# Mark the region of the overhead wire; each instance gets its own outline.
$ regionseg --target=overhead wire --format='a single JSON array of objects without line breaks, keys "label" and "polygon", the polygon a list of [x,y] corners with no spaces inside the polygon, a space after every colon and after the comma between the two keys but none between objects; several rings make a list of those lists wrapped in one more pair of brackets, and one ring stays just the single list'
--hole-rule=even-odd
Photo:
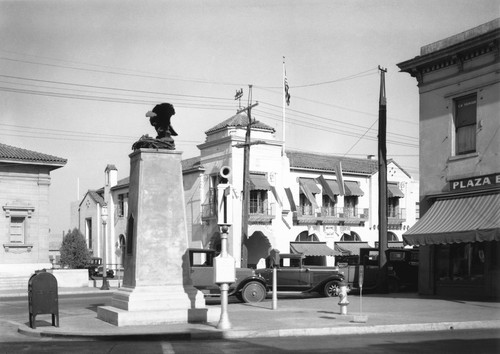
[{"label": "overhead wire", "polygon": [[[180,98],[184,97],[187,102],[178,103],[177,106],[185,108],[227,110],[231,110],[235,108],[229,105],[209,104],[205,102],[190,102],[191,99],[221,100],[228,101],[232,99],[216,97],[172,94],[150,91],[132,90],[113,87],[79,84],[58,81],[44,80],[8,75],[0,75],[2,77],[20,80],[48,83],[67,86],[81,87],[114,91],[168,96]],[[46,92],[5,87],[0,87],[1,91],[38,95],[43,95],[51,97],[91,100],[107,102],[150,105],[156,103],[154,97],[147,101],[146,97],[128,99],[103,96],[96,96],[94,92],[83,91],[86,95],[46,91]],[[346,124],[345,122],[334,120],[304,112],[296,111],[299,118],[289,118],[294,124],[314,129],[327,130],[335,133],[359,138],[355,145],[365,137],[373,141],[375,137],[367,136],[371,126],[361,135],[351,131],[367,128],[364,126],[348,123],[350,131],[337,129],[316,123],[305,124],[299,119],[305,116],[310,120],[312,116],[320,120],[325,120],[329,123]],[[110,70],[97,70],[65,65],[51,64],[1,57],[0,60],[6,60],[37,65],[45,65],[85,71],[130,76],[169,80],[175,80],[202,83],[230,85],[242,85],[228,82],[214,82],[209,80],[167,77],[156,75],[131,74],[120,72],[115,67]],[[354,79],[371,75],[374,68],[362,72],[337,79],[315,83],[291,86],[297,88],[316,86]],[[361,114],[374,115],[370,113],[323,102],[316,101],[294,96],[296,98]],[[391,143],[413,147],[418,146],[413,144],[387,140]],[[269,119],[276,120],[272,111],[265,113]],[[254,85],[254,87],[266,90],[276,88]],[[417,139],[411,136],[398,135],[402,138]],[[64,90],[61,88],[43,87],[53,90]],[[99,94],[116,95],[113,91]],[[268,103],[271,107],[282,107]],[[399,120],[406,123],[411,123],[407,121]],[[79,90],[70,89],[74,92]],[[94,64],[84,64],[95,66]],[[259,101],[261,103],[266,104],[265,102]]]}]

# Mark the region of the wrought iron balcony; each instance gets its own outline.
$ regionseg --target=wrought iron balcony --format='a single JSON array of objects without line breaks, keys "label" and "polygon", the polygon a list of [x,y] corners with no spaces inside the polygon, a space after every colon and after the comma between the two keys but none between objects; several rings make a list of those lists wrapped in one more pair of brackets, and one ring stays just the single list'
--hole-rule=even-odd
[{"label": "wrought iron balcony", "polygon": [[388,210],[387,215],[389,224],[398,224],[402,223],[406,221],[406,209],[404,208],[397,208],[392,210]]},{"label": "wrought iron balcony", "polygon": [[327,224],[359,224],[368,221],[369,215],[369,209],[367,208],[332,207],[322,207],[321,212],[317,212],[311,205],[302,205],[297,207],[297,211],[294,220],[300,224],[316,224],[320,223]]},{"label": "wrought iron balcony", "polygon": [[217,215],[216,209],[216,205],[214,203],[210,203],[208,204],[202,204],[202,220],[212,219],[216,217]]},{"label": "wrought iron balcony", "polygon": [[254,224],[266,224],[270,223],[275,217],[276,212],[275,211],[275,204],[273,203],[270,204],[259,202],[250,201],[249,210],[249,223]]}]

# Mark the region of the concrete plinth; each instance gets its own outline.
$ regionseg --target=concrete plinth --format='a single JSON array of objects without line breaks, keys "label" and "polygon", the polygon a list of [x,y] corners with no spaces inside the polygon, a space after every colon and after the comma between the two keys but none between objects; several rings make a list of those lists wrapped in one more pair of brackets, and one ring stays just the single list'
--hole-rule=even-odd
[{"label": "concrete plinth", "polygon": [[192,286],[189,271],[187,229],[180,152],[170,150],[140,149],[130,155],[131,162],[129,192],[129,205],[126,247],[124,254],[124,269],[123,286],[113,294],[112,305],[98,308],[98,318],[118,326],[159,324],[164,323],[208,322],[217,321],[220,309],[206,309],[203,294]]}]

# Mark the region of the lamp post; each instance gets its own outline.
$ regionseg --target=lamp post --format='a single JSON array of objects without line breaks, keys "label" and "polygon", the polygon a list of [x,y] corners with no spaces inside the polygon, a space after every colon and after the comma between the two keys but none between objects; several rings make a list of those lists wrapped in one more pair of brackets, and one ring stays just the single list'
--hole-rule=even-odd
[{"label": "lamp post", "polygon": [[107,264],[106,249],[106,233],[107,229],[108,209],[107,204],[104,204],[102,207],[101,215],[103,227],[103,268],[102,285],[100,289],[101,290],[109,290],[109,285],[107,279],[107,269],[106,262]]}]

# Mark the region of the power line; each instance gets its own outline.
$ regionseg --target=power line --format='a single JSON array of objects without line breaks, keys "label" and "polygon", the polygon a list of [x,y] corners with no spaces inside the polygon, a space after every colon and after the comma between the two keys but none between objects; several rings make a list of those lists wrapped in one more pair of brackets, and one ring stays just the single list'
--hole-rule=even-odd
[{"label": "power line", "polygon": [[[352,134],[352,129],[360,129],[364,131],[367,129],[366,126],[362,126],[354,124],[350,122],[345,122],[332,119],[325,117],[307,113],[295,110],[290,111],[295,112],[302,114],[300,115],[289,114],[292,116],[298,117],[303,119],[305,116],[308,120],[312,117],[327,121],[329,123],[333,123],[342,124],[346,126],[345,128],[351,129],[348,131],[350,133]],[[404,139],[413,139],[418,141],[418,139],[414,137],[400,134],[399,133],[395,136]],[[279,106],[273,105],[262,101],[263,105],[268,105],[277,107]],[[338,132],[339,131],[347,132],[343,130],[337,128]],[[272,114],[276,117],[281,117],[277,114]],[[370,127],[367,132],[362,135],[364,135],[372,128]],[[354,135],[357,137],[360,135],[356,134]],[[391,136],[395,134],[390,133]],[[410,142],[405,144],[411,144]],[[419,146],[415,144],[414,146]]]},{"label": "power line", "polygon": [[165,95],[179,97],[200,98],[205,99],[222,100],[231,102],[234,100],[227,98],[215,97],[178,94],[167,93],[151,91],[135,90],[119,88],[114,87],[110,87],[91,85],[71,83],[58,81],[45,80],[30,78],[6,75],[1,75],[0,73],[0,77],[22,80],[40,82],[58,84],[62,85],[73,86],[97,89],[102,89],[115,91],[126,92],[139,93],[152,94]]},{"label": "power line", "polygon": [[[44,96],[62,98],[105,102],[129,104],[149,105],[156,104],[158,100],[123,99],[103,96],[83,95],[46,91],[41,91],[11,88],[7,87],[0,87],[0,91],[26,94]],[[220,110],[233,110],[234,106],[202,103],[193,104],[179,103],[175,106],[185,108],[209,109]]]},{"label": "power line", "polygon": [[0,60],[15,62],[19,62],[27,64],[55,67],[70,69],[80,71],[110,74],[144,78],[152,79],[165,80],[177,81],[192,82],[202,84],[214,84],[230,86],[239,86],[243,85],[239,83],[219,82],[214,82],[206,80],[200,79],[192,79],[171,77],[167,77],[161,76],[157,74],[148,74],[150,75],[143,74],[125,73],[117,71],[110,70],[105,70],[82,68],[73,66],[43,63],[32,61],[25,60],[15,59],[4,57],[0,57]]}]

